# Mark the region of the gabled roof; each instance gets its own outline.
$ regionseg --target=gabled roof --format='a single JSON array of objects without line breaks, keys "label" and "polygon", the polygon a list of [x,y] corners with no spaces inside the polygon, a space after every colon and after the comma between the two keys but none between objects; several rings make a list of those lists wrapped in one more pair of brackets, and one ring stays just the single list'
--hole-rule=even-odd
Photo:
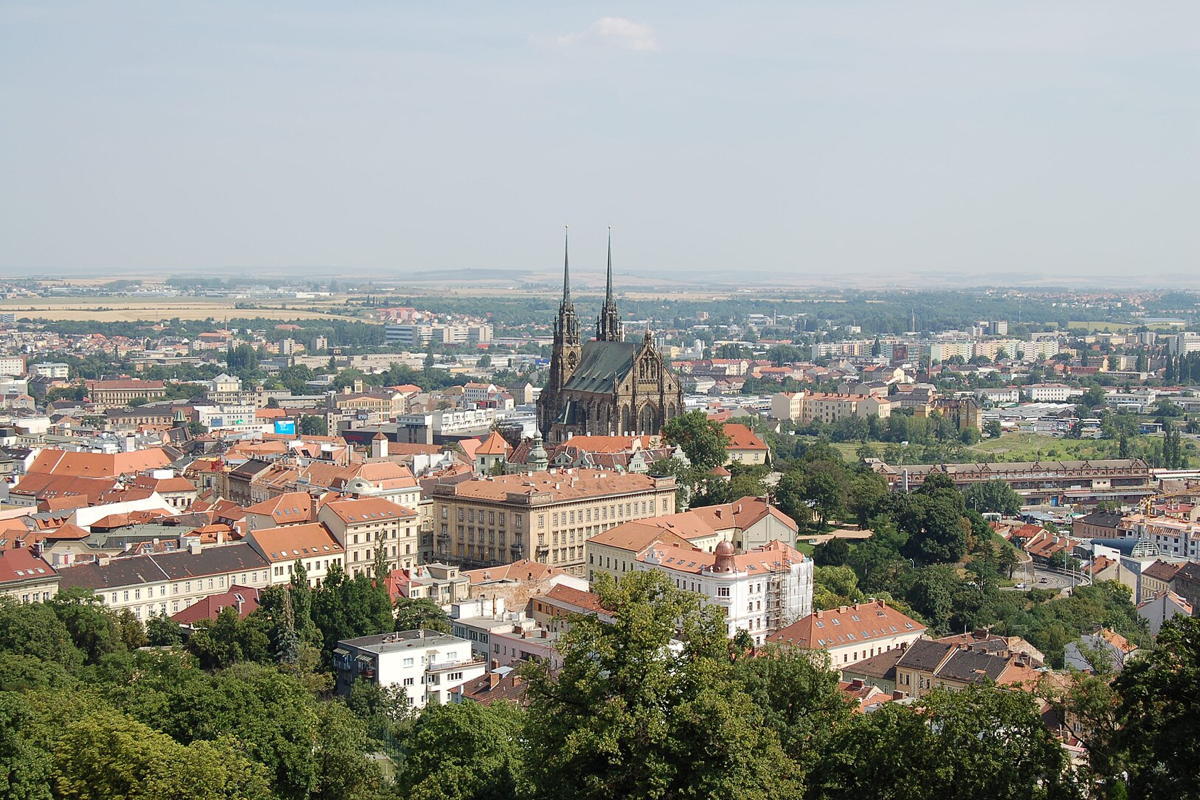
[{"label": "gabled roof", "polygon": [[748,426],[738,423],[727,423],[723,424],[723,430],[729,441],[727,446],[728,450],[745,451],[767,451],[767,446]]},{"label": "gabled roof", "polygon": [[41,451],[30,465],[27,471],[31,473],[47,473],[80,477],[113,477],[137,473],[168,466],[172,460],[164,450],[156,447],[143,450],[115,453],[74,452],[48,448]]},{"label": "gabled roof", "polygon": [[510,448],[506,440],[496,431],[492,431],[478,446],[475,450],[475,456],[485,455],[502,456],[507,454]]},{"label": "gabled roof", "polygon": [[1183,563],[1171,563],[1158,560],[1143,570],[1141,574],[1162,582],[1169,583],[1182,568]]},{"label": "gabled roof", "polygon": [[16,548],[0,551],[0,585],[7,584],[16,584],[27,581],[36,580],[47,580],[55,576],[55,571],[47,562],[36,556],[28,548]]},{"label": "gabled roof", "polygon": [[224,608],[231,607],[238,611],[239,618],[244,619],[259,607],[260,589],[235,584],[225,592],[208,596],[185,608],[170,617],[172,621],[183,624],[190,624],[205,620],[214,620]]},{"label": "gabled roof", "polygon": [[566,390],[599,393],[612,393],[616,386],[632,369],[634,360],[642,345],[634,342],[590,341],[583,345],[582,358],[578,367],[562,388]]},{"label": "gabled roof", "polygon": [[401,506],[383,498],[374,497],[368,498],[341,500],[328,503],[327,508],[340,519],[347,524],[357,524],[365,522],[375,522],[394,519],[408,519],[415,518],[417,514],[414,510]]},{"label": "gabled roof", "polygon": [[245,513],[269,516],[277,524],[292,524],[311,521],[312,496],[304,492],[287,492],[252,505],[245,509]]},{"label": "gabled roof", "polygon": [[343,548],[324,525],[320,523],[310,523],[300,525],[263,529],[251,532],[249,537],[271,563],[294,561],[298,559],[324,555],[335,555],[344,552]]},{"label": "gabled roof", "polygon": [[601,615],[607,615],[612,613],[601,605],[598,594],[580,590],[561,584],[554,586],[547,592],[537,597],[546,600],[559,607],[567,606],[567,610],[576,610],[580,613],[591,613]]},{"label": "gabled roof", "polygon": [[265,569],[269,563],[248,545],[236,544],[207,547],[195,554],[186,549],[168,553],[115,558],[103,565],[95,562],[60,568],[61,589],[78,586],[99,591],[113,588],[243,571]]},{"label": "gabled roof", "polygon": [[767,641],[784,643],[806,649],[827,649],[869,642],[886,637],[909,634],[921,634],[926,627],[889,606],[882,599],[848,606],[814,612],[769,636]]},{"label": "gabled roof", "polygon": [[632,521],[617,525],[589,538],[588,545],[602,545],[628,551],[634,554],[641,553],[657,542],[665,546],[676,546],[700,552],[685,539],[659,526],[643,521]]}]

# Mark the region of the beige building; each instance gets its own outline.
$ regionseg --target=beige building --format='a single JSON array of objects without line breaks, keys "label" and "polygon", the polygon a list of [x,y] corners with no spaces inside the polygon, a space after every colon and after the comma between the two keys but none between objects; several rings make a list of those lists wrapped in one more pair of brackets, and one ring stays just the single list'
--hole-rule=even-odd
[{"label": "beige building", "polygon": [[419,514],[414,510],[403,507],[383,498],[369,497],[331,502],[321,508],[318,517],[346,550],[346,570],[349,575],[372,574],[376,547],[383,546],[389,572],[395,569],[411,569],[418,564]]},{"label": "beige building", "polygon": [[923,636],[925,626],[890,607],[880,599],[867,602],[814,612],[768,637],[768,641],[813,651],[824,650],[829,654],[830,666],[835,669],[912,643]]},{"label": "beige building", "polygon": [[116,610],[129,609],[139,619],[173,614],[210,595],[224,592],[234,584],[256,588],[266,587],[271,581],[271,564],[254,548],[245,542],[147,555],[119,557],[59,568],[60,590],[78,587],[92,590],[105,606]]},{"label": "beige building", "polygon": [[122,407],[137,399],[151,400],[160,399],[166,395],[165,384],[159,380],[120,379],[116,380],[93,380],[85,382],[88,399],[99,408]]},{"label": "beige building", "polygon": [[832,423],[842,419],[853,417],[865,419],[871,417],[885,418],[890,417],[894,404],[888,397],[871,394],[836,394],[809,392],[794,393],[782,392],[772,396],[772,418],[792,420],[804,424],[815,422]]},{"label": "beige building", "polygon": [[298,560],[303,564],[310,586],[318,586],[335,563],[344,567],[345,550],[324,525],[319,522],[253,531],[247,535],[247,543],[270,564],[270,585],[288,583],[294,571],[294,565]]},{"label": "beige building", "polygon": [[435,502],[435,550],[446,558],[475,567],[501,564],[525,558],[564,569],[576,576],[584,575],[585,543],[591,537],[621,523],[667,513],[675,509],[675,479],[597,470],[568,469],[499,476],[434,486],[432,494]]},{"label": "beige building", "polygon": [[18,602],[25,603],[47,601],[57,594],[59,583],[58,573],[45,561],[34,554],[27,548],[15,548],[0,552],[0,597],[8,597]]}]

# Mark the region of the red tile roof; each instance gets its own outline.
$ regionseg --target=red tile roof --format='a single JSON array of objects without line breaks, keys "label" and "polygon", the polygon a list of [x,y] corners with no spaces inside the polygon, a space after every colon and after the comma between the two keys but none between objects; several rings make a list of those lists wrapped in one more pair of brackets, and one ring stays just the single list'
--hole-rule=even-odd
[{"label": "red tile roof", "polygon": [[806,649],[828,649],[888,637],[907,634],[920,634],[925,630],[925,626],[890,607],[882,599],[815,612],[770,635],[767,641],[784,643]]},{"label": "red tile roof", "polygon": [[32,553],[25,547],[0,551],[0,584],[49,579],[56,574],[55,570],[46,562]]},{"label": "red tile roof", "polygon": [[728,449],[742,451],[748,450],[755,451],[767,451],[767,446],[748,426],[738,423],[727,423],[722,426],[727,437],[729,437]]},{"label": "red tile roof", "polygon": [[183,624],[191,624],[204,620],[215,620],[221,611],[227,607],[236,608],[240,619],[244,619],[259,607],[260,589],[234,584],[225,592],[208,596],[185,608],[170,617],[172,621]]}]

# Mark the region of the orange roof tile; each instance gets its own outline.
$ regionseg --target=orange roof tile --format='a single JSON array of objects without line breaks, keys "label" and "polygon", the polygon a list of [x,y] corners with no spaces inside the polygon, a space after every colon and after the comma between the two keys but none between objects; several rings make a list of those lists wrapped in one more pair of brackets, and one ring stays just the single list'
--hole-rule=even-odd
[{"label": "orange roof tile", "polygon": [[301,558],[323,555],[335,555],[345,551],[324,525],[318,522],[298,525],[261,529],[250,533],[249,538],[257,543],[259,548],[271,562],[289,562]]}]

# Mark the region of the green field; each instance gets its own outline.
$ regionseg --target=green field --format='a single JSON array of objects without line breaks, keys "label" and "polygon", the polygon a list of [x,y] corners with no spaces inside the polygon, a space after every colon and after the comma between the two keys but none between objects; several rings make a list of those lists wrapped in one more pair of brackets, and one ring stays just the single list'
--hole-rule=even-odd
[{"label": "green field", "polygon": [[[968,458],[974,457],[978,461],[998,461],[1075,460],[1108,458],[1115,457],[1116,443],[1112,441],[1084,439],[1079,440],[1024,433],[1007,433],[996,439],[986,439],[966,450]],[[849,463],[857,460],[858,442],[831,443]],[[870,442],[881,455],[889,443],[885,442]],[[915,444],[912,449],[918,453],[921,447]]]},{"label": "green field", "polygon": [[1068,324],[1069,329],[1074,330],[1105,332],[1122,332],[1137,327],[1137,325],[1132,323],[1106,322],[1104,321],[1070,321]]}]

